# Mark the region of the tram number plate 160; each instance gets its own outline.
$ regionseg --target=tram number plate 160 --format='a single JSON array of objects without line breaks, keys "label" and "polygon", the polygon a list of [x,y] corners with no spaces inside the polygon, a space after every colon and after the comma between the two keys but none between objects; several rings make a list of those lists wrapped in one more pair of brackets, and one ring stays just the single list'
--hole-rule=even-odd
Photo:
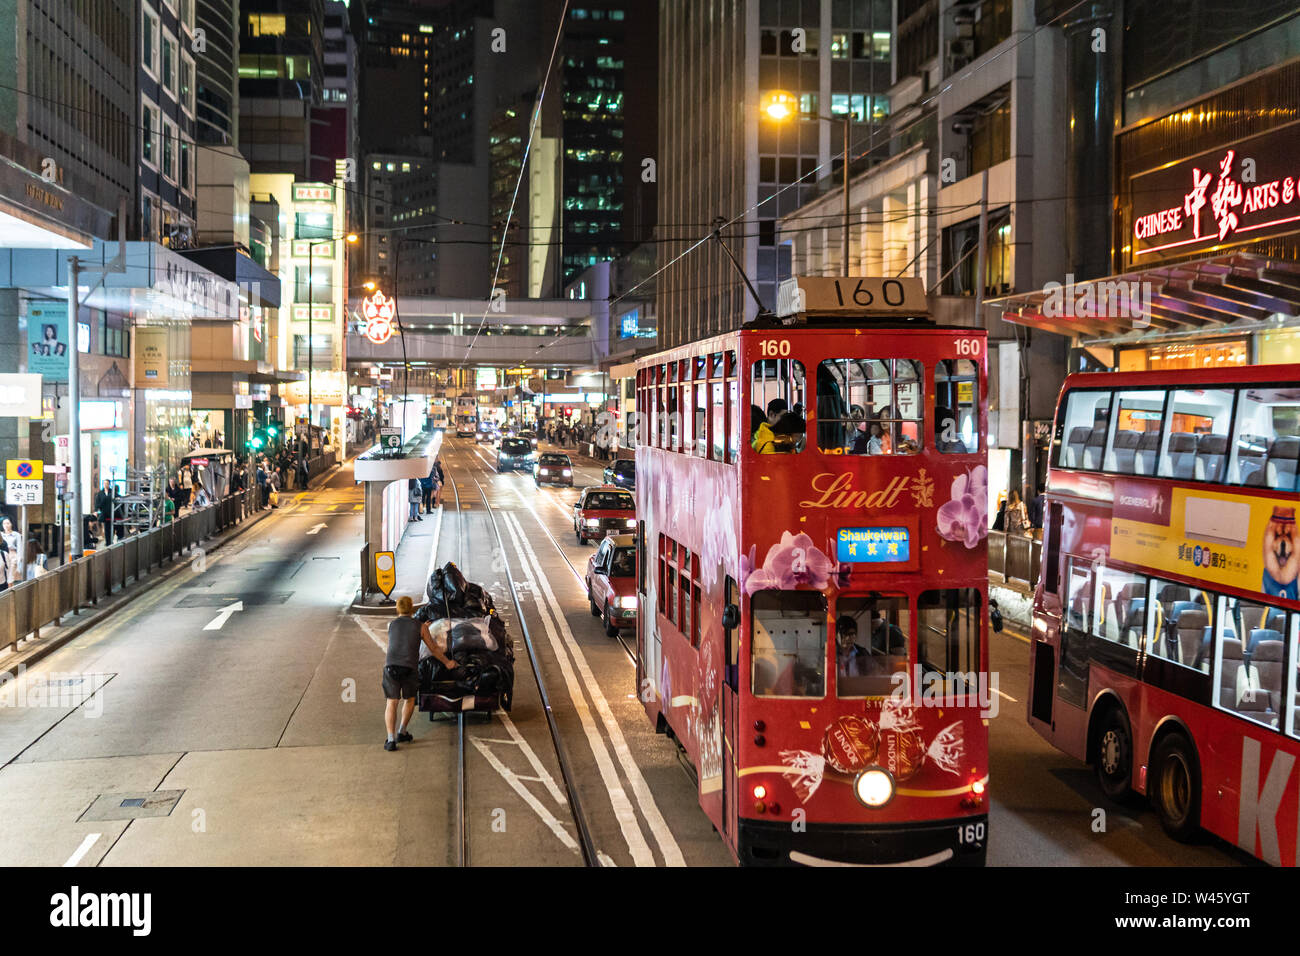
[{"label": "tram number plate 160", "polygon": [[985,821],[973,821],[967,823],[959,824],[957,828],[957,843],[962,846],[975,847],[983,844],[986,836],[986,829],[987,825]]}]

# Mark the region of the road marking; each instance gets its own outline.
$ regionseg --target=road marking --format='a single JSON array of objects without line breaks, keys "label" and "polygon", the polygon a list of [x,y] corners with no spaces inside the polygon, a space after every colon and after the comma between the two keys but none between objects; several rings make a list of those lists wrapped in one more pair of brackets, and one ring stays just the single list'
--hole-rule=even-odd
[{"label": "road marking", "polygon": [[242,601],[237,601],[222,609],[215,618],[202,629],[206,631],[216,630],[220,630],[229,619],[233,613],[244,610]]},{"label": "road marking", "polygon": [[[605,740],[601,736],[564,647],[552,616],[555,612],[551,605],[535,596],[535,604],[559,666],[575,711],[578,716],[632,859],[637,866],[654,866],[653,854],[640,829],[635,811],[618,775]],[[521,558],[521,569],[530,590],[536,593],[537,583],[533,576],[533,565],[524,557],[522,529],[510,512],[503,512],[504,523]],[[592,685],[593,698],[599,697],[599,690]],[[565,619],[561,612],[558,616],[562,627]]]},{"label": "road marking", "polygon": [[326,523],[320,522],[305,533],[309,535],[316,535],[323,529],[327,527]]},{"label": "road marking", "polygon": [[364,503],[362,504],[358,504],[354,505],[354,511],[363,511],[365,507]]},{"label": "road marking", "polygon": [[1000,689],[996,691],[1000,696],[1013,703],[1019,703],[1016,699],[1007,694],[1003,692]]},{"label": "road marking", "polygon": [[490,749],[477,738],[471,737],[471,743],[529,807],[535,812],[566,848],[574,852],[579,852],[578,844],[561,823],[528,789],[517,775],[502,763]]},{"label": "road marking", "polygon": [[[562,608],[550,587],[549,580],[543,575],[539,581],[543,594],[567,639],[563,646],[571,653],[582,680],[581,684],[590,694],[609,736],[611,745],[633,790],[642,813],[669,866],[685,866],[685,860],[635,760],[631,754],[621,729],[580,646],[572,634]],[[518,535],[517,546],[522,544],[522,551],[541,574],[541,565],[517,518],[513,514],[505,513],[506,521]],[[557,659],[568,663],[559,650],[561,643],[553,639]],[[575,686],[570,680],[570,696],[579,700],[580,694],[574,695]]]},{"label": "road marking", "polygon": [[93,833],[86,836],[78,848],[68,859],[63,865],[63,867],[76,867],[95,843],[100,837],[101,833]]}]

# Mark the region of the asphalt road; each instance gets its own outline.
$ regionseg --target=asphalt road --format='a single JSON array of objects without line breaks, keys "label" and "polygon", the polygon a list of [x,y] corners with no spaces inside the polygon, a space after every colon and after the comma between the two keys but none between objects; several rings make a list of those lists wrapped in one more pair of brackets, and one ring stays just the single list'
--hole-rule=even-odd
[{"label": "asphalt road", "polygon": [[[346,610],[356,590],[362,497],[346,465],[322,489],[289,499],[278,512],[51,655],[25,675],[24,706],[0,706],[0,840],[6,863],[40,865],[455,864],[459,839],[456,722],[416,716],[414,743],[384,752],[380,672],[386,620],[352,616]],[[453,560],[492,591],[517,643],[513,712],[467,722],[465,819],[471,865],[579,865],[578,835],[505,572],[509,567],[599,860],[606,865],[730,865],[730,857],[697,805],[694,787],[669,740],[653,733],[635,696],[634,671],[626,649],[591,617],[579,577],[593,548],[574,544],[570,509],[577,490],[538,488],[527,474],[496,475],[492,449],[449,437],[442,453],[450,481],[431,541],[430,566]],[[1048,747],[1025,723],[1028,647],[1006,631],[992,638],[992,669],[998,673],[999,713],[991,720],[990,865],[1226,865],[1251,861],[1218,841],[1182,846],[1165,836],[1150,809],[1108,806],[1086,767]],[[599,483],[599,468],[578,463],[575,485]]]}]

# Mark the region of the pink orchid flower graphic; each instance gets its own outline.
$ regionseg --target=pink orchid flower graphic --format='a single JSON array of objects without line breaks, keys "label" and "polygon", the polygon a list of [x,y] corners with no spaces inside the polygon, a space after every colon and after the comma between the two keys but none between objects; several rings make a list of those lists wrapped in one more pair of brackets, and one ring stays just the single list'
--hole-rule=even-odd
[{"label": "pink orchid flower graphic", "polygon": [[961,542],[968,548],[973,548],[987,536],[987,468],[982,465],[954,479],[951,489],[951,499],[938,508],[937,523],[940,536],[950,541]]},{"label": "pink orchid flower graphic", "polygon": [[742,561],[742,570],[748,565],[751,569],[744,581],[746,593],[751,594],[759,590],[771,588],[786,590],[801,588],[820,590],[826,588],[836,570],[836,564],[817,547],[805,532],[794,535],[786,531],[779,542],[770,548],[761,567],[753,567],[754,549]]}]

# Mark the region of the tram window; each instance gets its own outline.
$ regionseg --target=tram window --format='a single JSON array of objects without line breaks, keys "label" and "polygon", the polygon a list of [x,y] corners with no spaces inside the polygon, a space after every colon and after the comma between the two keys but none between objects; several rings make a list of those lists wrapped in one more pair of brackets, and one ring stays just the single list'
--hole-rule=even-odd
[{"label": "tram window", "polygon": [[720,380],[709,383],[712,391],[710,426],[710,459],[716,461],[724,461],[725,417],[724,382]]},{"label": "tram window", "polygon": [[694,446],[693,433],[694,417],[692,411],[694,392],[693,385],[686,384],[681,387],[680,399],[681,441],[680,451],[684,454],[692,454]]},{"label": "tram window", "polygon": [[980,439],[978,415],[979,401],[979,369],[974,361],[967,359],[940,360],[935,367],[935,442],[937,450],[942,453],[957,454],[978,452]]},{"label": "tram window", "polygon": [[756,592],[751,599],[751,618],[753,625],[751,643],[752,669],[752,689],[755,696],[823,697],[825,693],[825,677],[827,626],[826,598],[818,592],[765,590]]},{"label": "tram window", "polygon": [[971,691],[981,669],[980,652],[980,622],[982,615],[982,601],[980,592],[972,587],[922,592],[918,601],[917,622],[917,659],[923,674],[940,673],[943,677],[946,692]]},{"label": "tram window", "polygon": [[721,351],[712,355],[710,378],[715,378],[719,379],[724,377],[724,355]]},{"label": "tram window", "polygon": [[799,360],[785,359],[767,359],[754,362],[751,368],[751,403],[762,412],[759,426],[752,432],[751,447],[761,454],[797,453],[803,450],[806,438],[806,421],[803,413],[806,406],[806,384],[803,364]]},{"label": "tram window", "polygon": [[[1215,706],[1264,725],[1281,729],[1282,699],[1287,669],[1295,675],[1295,650],[1286,651],[1288,634],[1294,646],[1297,615],[1278,608],[1233,598],[1222,598],[1219,603],[1223,608],[1219,637],[1215,644],[1215,671],[1218,675],[1214,689]],[[1296,703],[1294,689],[1288,710],[1293,711]],[[1295,726],[1293,718],[1289,732],[1294,734]]]},{"label": "tram window", "polygon": [[1166,391],[1162,390],[1119,391],[1115,395],[1115,413],[1106,447],[1103,470],[1114,473],[1136,475],[1154,475],[1157,456],[1159,451],[1161,426],[1165,416]]},{"label": "tram window", "polygon": [[739,384],[737,377],[733,376],[727,380],[728,411],[728,462],[733,464],[739,460],[740,413]]},{"label": "tram window", "polygon": [[889,696],[897,686],[894,674],[906,673],[908,661],[908,637],[910,626],[910,611],[906,595],[874,593],[863,597],[840,597],[836,603],[835,629],[836,643],[836,692],[838,697]]},{"label": "tram window", "polygon": [[[739,673],[740,645],[736,628],[724,629],[724,638],[726,643],[725,654],[726,667],[725,672],[725,679],[728,686],[734,691],[739,691]],[[724,607],[734,604],[739,606],[739,589],[735,580],[731,576],[726,576],[724,584]]]},{"label": "tram window", "polygon": [[[674,451],[680,450],[680,413],[678,405],[679,387],[675,385],[670,385],[667,390],[668,443],[665,447]],[[675,362],[672,367],[675,372],[676,366]]]},{"label": "tram window", "polygon": [[1226,479],[1229,483],[1255,487],[1269,487],[1281,490],[1294,490],[1297,485],[1297,459],[1300,455],[1300,388],[1244,388],[1239,390],[1231,460]]},{"label": "tram window", "polygon": [[1169,432],[1161,459],[1159,476],[1185,480],[1222,481],[1228,450],[1228,437],[1235,393],[1233,389],[1183,389],[1173,393],[1167,416]]},{"label": "tram window", "polygon": [[1057,438],[1060,448],[1056,462],[1059,467],[1081,469],[1099,469],[1102,464],[1102,452],[1106,435],[1111,399],[1111,391],[1074,390],[1065,397],[1065,412],[1058,427]]},{"label": "tram window", "polygon": [[920,361],[906,359],[833,359],[823,361],[817,369],[817,436],[821,451],[837,454],[875,455],[884,454],[914,454],[921,449],[921,390],[925,379]]},{"label": "tram window", "polygon": [[708,436],[707,432],[708,398],[708,383],[700,382],[694,386],[695,392],[695,399],[693,408],[694,420],[694,427],[693,434],[695,443],[694,452],[696,456],[704,458],[708,457]]},{"label": "tram window", "polygon": [[1148,582],[1144,576],[1112,568],[1100,567],[1095,576],[1090,606],[1096,610],[1090,627],[1093,636],[1139,650],[1142,646],[1142,639],[1145,629]]},{"label": "tram window", "polygon": [[684,548],[679,548],[679,565],[678,578],[680,590],[678,605],[678,626],[683,635],[690,639],[692,632],[691,580],[689,576],[690,564],[690,553]]}]

